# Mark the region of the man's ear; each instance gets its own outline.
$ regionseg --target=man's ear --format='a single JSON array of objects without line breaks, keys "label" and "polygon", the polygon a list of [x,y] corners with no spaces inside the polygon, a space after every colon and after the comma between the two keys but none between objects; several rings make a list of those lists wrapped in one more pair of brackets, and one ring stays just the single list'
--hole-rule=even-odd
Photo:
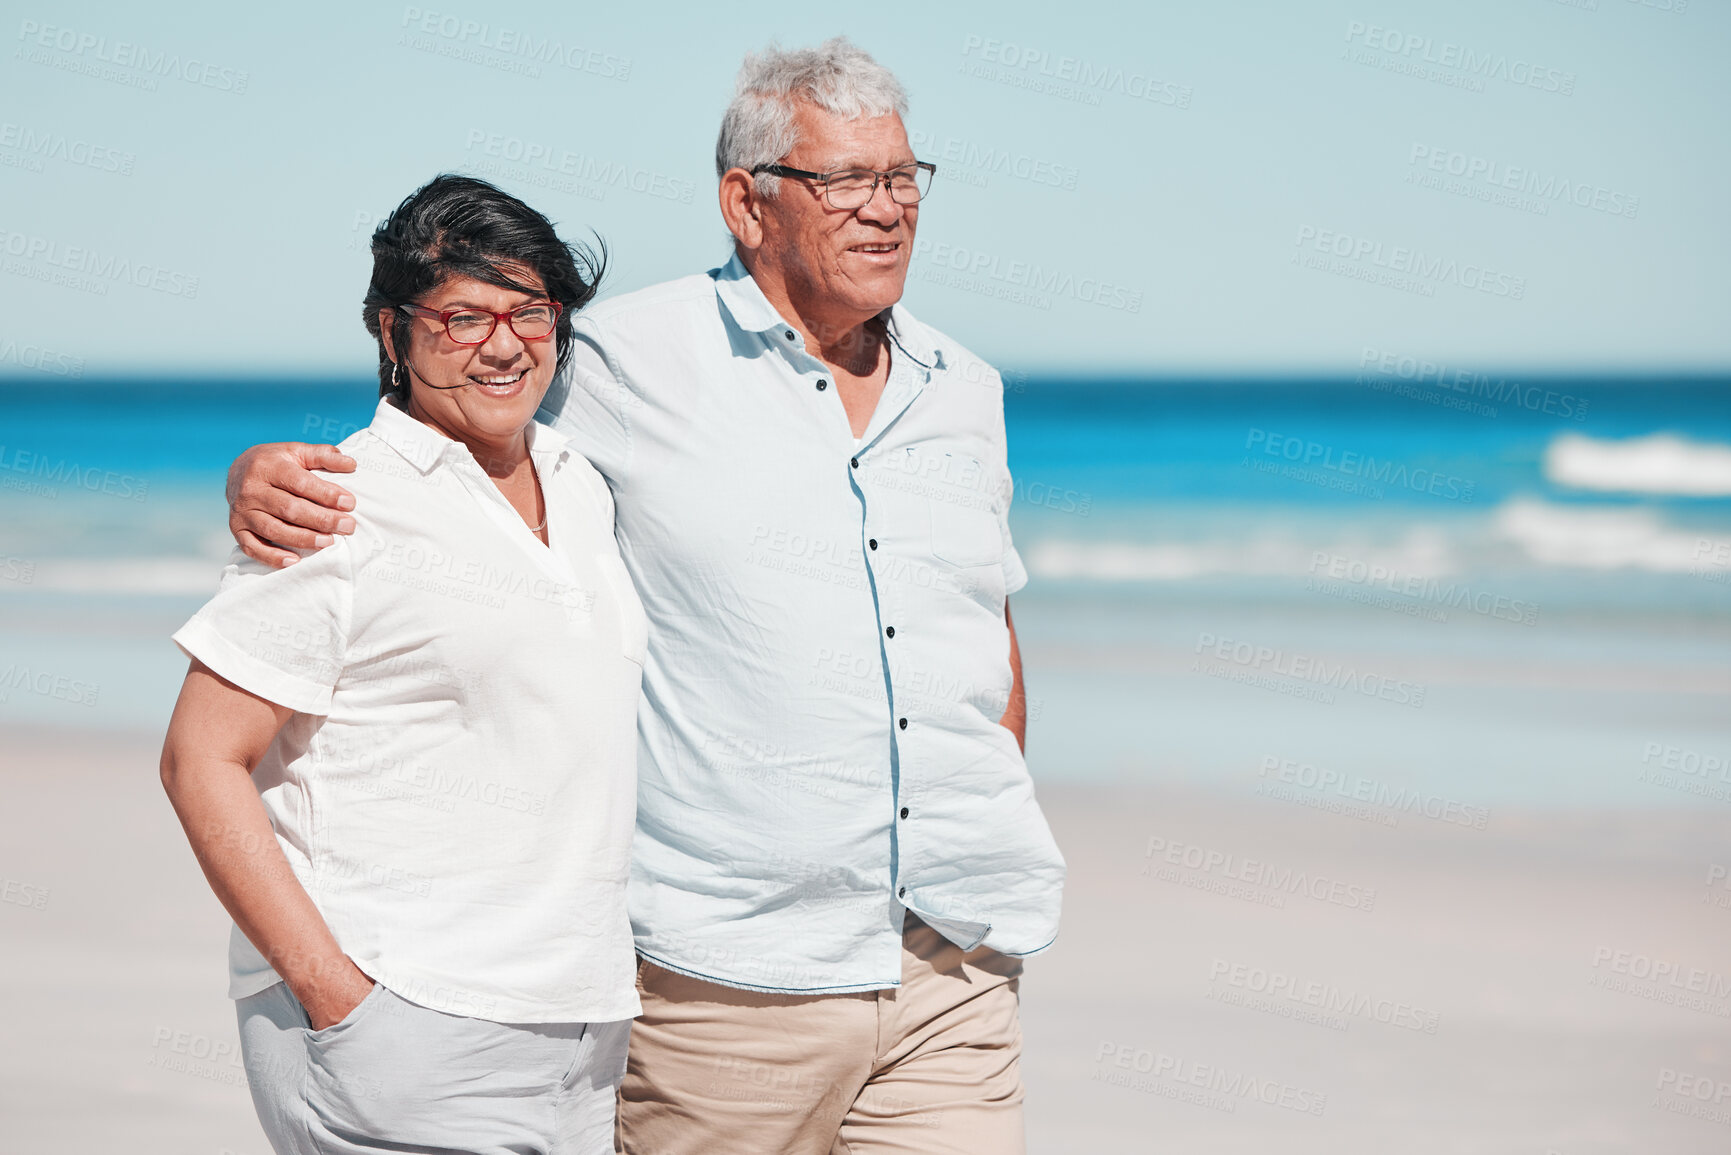
[{"label": "man's ear", "polygon": [[748,250],[755,250],[763,244],[764,229],[760,216],[762,204],[756,186],[756,178],[744,169],[735,167],[722,175],[718,192],[721,212],[725,223],[741,247]]}]

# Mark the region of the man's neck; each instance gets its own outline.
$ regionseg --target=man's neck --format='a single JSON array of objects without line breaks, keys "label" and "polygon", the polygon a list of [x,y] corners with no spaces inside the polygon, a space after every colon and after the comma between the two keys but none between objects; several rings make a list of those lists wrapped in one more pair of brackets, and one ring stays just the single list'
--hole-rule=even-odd
[{"label": "man's neck", "polygon": [[771,306],[805,338],[807,348],[822,361],[844,372],[860,376],[871,376],[879,364],[884,337],[880,311],[867,312],[809,299],[803,294],[792,292],[778,271],[760,262],[744,260],[747,270]]}]

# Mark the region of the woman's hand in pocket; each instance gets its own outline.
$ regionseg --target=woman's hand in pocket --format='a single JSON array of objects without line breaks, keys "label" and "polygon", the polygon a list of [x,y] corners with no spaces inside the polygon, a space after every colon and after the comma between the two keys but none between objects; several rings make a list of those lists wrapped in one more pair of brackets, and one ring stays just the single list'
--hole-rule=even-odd
[{"label": "woman's hand in pocket", "polygon": [[344,955],[338,968],[328,977],[323,976],[316,987],[305,992],[294,992],[308,1015],[311,1029],[318,1031],[343,1021],[372,991],[375,983]]}]

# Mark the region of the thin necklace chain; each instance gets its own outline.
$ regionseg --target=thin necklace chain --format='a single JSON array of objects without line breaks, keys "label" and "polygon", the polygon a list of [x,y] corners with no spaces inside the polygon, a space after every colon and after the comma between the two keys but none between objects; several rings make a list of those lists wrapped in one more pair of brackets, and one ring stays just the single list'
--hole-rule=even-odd
[{"label": "thin necklace chain", "polygon": [[[532,478],[534,479],[536,492],[541,494],[543,507],[543,518],[540,524],[531,528],[532,533],[539,534],[545,530],[548,522],[548,508],[544,493],[539,482],[539,478],[531,455],[528,459],[531,469]],[[524,432],[526,454],[530,450],[527,428]]]}]

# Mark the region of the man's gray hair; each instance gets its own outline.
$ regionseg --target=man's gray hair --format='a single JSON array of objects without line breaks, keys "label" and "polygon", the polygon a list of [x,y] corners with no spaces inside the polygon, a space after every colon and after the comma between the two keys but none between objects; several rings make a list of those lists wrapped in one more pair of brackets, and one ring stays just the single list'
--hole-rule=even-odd
[{"label": "man's gray hair", "polygon": [[[905,118],[908,104],[905,91],[892,73],[845,37],[834,37],[817,48],[784,51],[772,44],[765,52],[746,55],[736,83],[735,94],[724,116],[716,147],[717,177],[736,167],[748,170],[780,161],[799,143],[794,114],[801,100],[847,120],[898,114]],[[759,193],[770,198],[779,192],[780,177],[765,173],[755,176]]]}]

